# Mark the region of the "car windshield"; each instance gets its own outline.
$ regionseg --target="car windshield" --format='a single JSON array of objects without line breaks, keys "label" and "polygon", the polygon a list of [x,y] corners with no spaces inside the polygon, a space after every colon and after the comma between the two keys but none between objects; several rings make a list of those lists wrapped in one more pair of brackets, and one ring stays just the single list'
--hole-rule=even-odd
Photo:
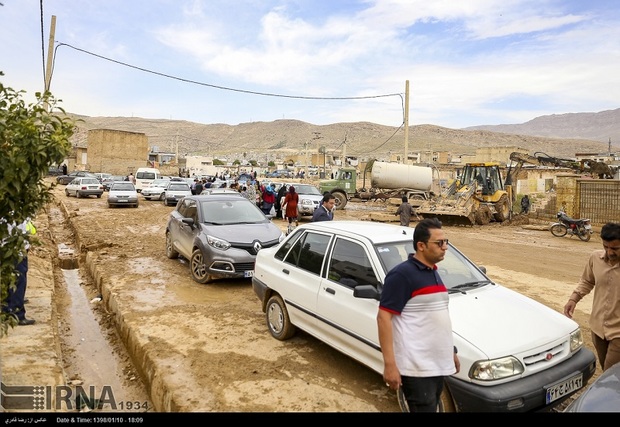
[{"label": "car windshield", "polygon": [[254,205],[245,198],[240,198],[237,200],[221,200],[205,201],[201,202],[202,220],[203,223],[219,224],[222,225],[227,224],[250,223],[260,223],[268,221],[262,212]]},{"label": "car windshield", "polygon": [[128,182],[120,182],[114,184],[111,189],[113,191],[133,191],[136,189],[135,188],[132,183]]},{"label": "car windshield", "polygon": [[168,190],[173,191],[190,191],[190,189],[188,185],[184,183],[176,183],[172,182],[174,183],[170,183],[168,187]]},{"label": "car windshield", "polygon": [[315,187],[311,185],[303,185],[297,184],[293,186],[295,187],[295,189],[298,194],[307,195],[315,195],[322,196],[322,193]]},{"label": "car windshield", "polygon": [[[491,283],[487,277],[483,274],[472,264],[456,249],[450,245],[443,260],[437,264],[438,273],[449,292],[462,292]],[[413,252],[413,241],[404,241],[377,245],[375,247],[377,252],[383,263],[386,273],[398,264],[406,260],[409,254]]]}]

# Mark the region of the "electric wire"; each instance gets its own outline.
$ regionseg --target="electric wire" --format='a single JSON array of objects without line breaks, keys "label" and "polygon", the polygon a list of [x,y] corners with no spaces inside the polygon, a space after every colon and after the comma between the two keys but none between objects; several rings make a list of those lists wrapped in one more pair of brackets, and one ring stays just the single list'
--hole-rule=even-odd
[{"label": "electric wire", "polygon": [[[403,119],[400,125],[392,135],[388,139],[378,146],[373,149],[365,150],[365,153],[370,153],[376,151],[389,142],[404,125],[404,101],[403,94],[399,93],[395,93],[361,96],[337,97],[322,97],[298,95],[288,95],[239,89],[224,86],[201,82],[172,75],[133,65],[94,53],[63,42],[59,42],[54,50],[54,55],[50,75],[50,84],[55,67],[56,53],[62,45],[80,52],[120,65],[138,70],[144,72],[175,80],[187,83],[223,90],[253,95],[306,100],[353,100],[374,99],[392,97],[399,97],[401,101],[401,109],[403,113]],[[343,140],[339,147],[345,142]]]}]

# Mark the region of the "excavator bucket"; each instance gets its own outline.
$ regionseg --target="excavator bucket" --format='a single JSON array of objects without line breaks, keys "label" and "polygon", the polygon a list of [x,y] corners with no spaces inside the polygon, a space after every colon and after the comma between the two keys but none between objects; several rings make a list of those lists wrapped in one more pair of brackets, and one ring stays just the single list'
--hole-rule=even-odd
[{"label": "excavator bucket", "polygon": [[448,189],[440,195],[437,199],[424,202],[421,206],[416,209],[416,213],[423,218],[431,218],[436,217],[445,225],[472,225],[476,224],[476,216],[475,201],[472,196],[477,187],[474,186],[467,186],[458,191],[453,188]]}]

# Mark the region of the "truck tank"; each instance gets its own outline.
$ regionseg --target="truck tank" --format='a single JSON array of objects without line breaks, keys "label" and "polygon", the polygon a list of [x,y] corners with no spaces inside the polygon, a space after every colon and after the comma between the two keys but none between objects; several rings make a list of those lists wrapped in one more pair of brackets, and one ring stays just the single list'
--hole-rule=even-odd
[{"label": "truck tank", "polygon": [[393,189],[402,188],[411,188],[423,191],[430,191],[433,183],[432,170],[430,167],[401,164],[375,161],[372,167],[370,179],[372,187],[377,188]]}]

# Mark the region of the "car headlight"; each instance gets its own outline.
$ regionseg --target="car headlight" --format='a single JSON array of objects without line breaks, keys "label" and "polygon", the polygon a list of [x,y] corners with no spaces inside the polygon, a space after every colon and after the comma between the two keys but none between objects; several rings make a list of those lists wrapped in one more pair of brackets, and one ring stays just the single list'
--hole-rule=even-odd
[{"label": "car headlight", "polygon": [[208,235],[207,236],[207,243],[211,246],[217,249],[222,250],[226,250],[231,247],[231,244],[225,240],[221,239]]},{"label": "car headlight", "polygon": [[583,339],[582,334],[580,328],[579,328],[570,334],[570,349],[571,353],[572,353],[580,349],[583,345]]},{"label": "car headlight", "polygon": [[524,372],[524,368],[520,361],[512,356],[511,356],[488,361],[479,361],[474,363],[471,368],[469,373],[469,377],[475,380],[484,381],[492,381],[518,375]]}]

